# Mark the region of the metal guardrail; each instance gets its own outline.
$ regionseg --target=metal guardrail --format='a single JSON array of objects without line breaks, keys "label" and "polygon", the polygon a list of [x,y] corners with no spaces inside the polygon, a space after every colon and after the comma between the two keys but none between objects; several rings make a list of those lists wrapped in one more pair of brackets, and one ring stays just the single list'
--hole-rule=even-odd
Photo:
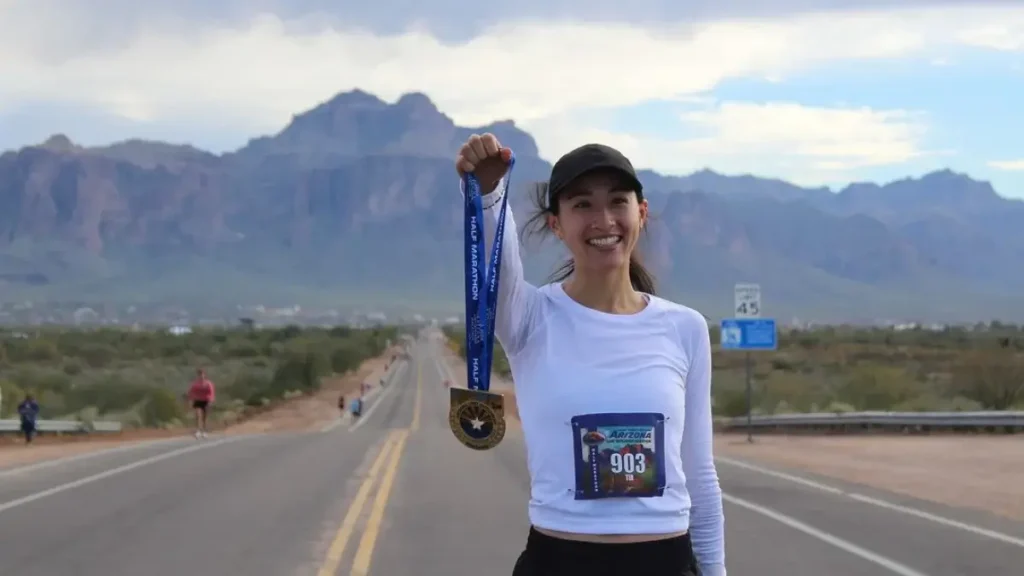
[{"label": "metal guardrail", "polygon": [[[122,423],[113,421],[95,421],[91,422],[67,420],[47,420],[41,419],[36,422],[38,433],[116,433],[122,431]],[[7,433],[18,433],[21,429],[20,421],[15,419],[0,420],[0,434]]]},{"label": "metal guardrail", "polygon": [[[894,412],[870,411],[864,412],[830,413],[800,413],[752,416],[750,426],[752,430],[785,432],[792,431],[829,429],[839,431],[896,430],[906,432],[924,432],[943,430],[1013,432],[1024,432],[1024,411],[927,412]],[[747,430],[747,416],[717,419],[717,424],[723,431]]]}]

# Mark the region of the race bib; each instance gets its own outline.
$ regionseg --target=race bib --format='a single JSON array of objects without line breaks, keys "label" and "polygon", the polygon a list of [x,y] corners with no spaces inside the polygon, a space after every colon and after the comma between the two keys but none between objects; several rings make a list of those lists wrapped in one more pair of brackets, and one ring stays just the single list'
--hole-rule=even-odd
[{"label": "race bib", "polygon": [[576,475],[575,499],[580,500],[620,497],[657,497],[663,494],[666,482],[665,464],[662,453],[664,438],[664,415],[657,413],[613,413],[582,415],[572,418],[571,422],[574,434],[575,469]]}]

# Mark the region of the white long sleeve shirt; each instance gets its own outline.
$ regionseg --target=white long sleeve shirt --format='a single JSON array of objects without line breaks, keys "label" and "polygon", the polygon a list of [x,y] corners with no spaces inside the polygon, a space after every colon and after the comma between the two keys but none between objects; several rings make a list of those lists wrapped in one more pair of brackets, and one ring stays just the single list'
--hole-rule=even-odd
[{"label": "white long sleeve shirt", "polygon": [[[515,385],[517,404],[525,437],[531,484],[529,515],[532,525],[558,531],[601,534],[667,533],[688,530],[703,576],[724,576],[724,523],[721,492],[713,456],[711,395],[711,352],[708,324],[700,312],[649,294],[645,309],[632,315],[609,314],[586,307],[569,298],[559,282],[538,287],[525,281],[514,219],[509,207],[505,223],[495,333],[508,357]],[[643,412],[663,421],[659,433],[645,435],[642,428],[601,428],[605,436],[644,438],[650,461],[639,460],[635,449],[613,447],[605,452],[604,467],[616,466],[620,481],[636,480],[632,472],[642,471],[653,461],[663,464],[663,488],[658,496],[581,499],[576,495],[599,475],[589,476],[598,449],[590,450],[573,423],[574,416]],[[483,198],[486,251],[490,255],[505,182]]]}]

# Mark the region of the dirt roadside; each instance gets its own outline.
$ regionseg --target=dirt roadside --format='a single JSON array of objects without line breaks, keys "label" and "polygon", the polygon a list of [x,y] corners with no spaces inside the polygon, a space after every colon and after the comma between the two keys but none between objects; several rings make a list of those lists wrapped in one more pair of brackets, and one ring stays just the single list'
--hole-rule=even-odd
[{"label": "dirt roadside", "polygon": [[227,428],[224,432],[229,435],[240,434],[294,431],[316,431],[340,417],[341,413],[337,405],[339,397],[344,393],[347,405],[358,396],[361,384],[377,385],[385,373],[392,356],[398,356],[400,348],[396,347],[379,357],[365,361],[358,370],[346,376],[327,379],[317,393],[285,402],[269,411]]},{"label": "dirt roadside", "polygon": [[[758,436],[754,445],[748,444],[744,434],[719,434],[715,441],[715,454],[773,466],[782,466],[947,505],[980,510],[1017,520],[1024,520],[1024,436],[986,436],[964,437],[936,436],[833,436],[825,437],[803,436]],[[508,426],[519,425],[513,383],[494,375],[491,388],[504,394]],[[465,387],[464,361],[446,347],[445,356],[457,385]]]},{"label": "dirt roadside", "polygon": [[1013,519],[1024,520],[1024,481],[1024,436],[985,436],[963,437],[941,436],[835,436],[823,437],[801,436],[756,436],[754,445],[747,443],[745,435],[721,434],[716,438],[715,449],[717,455],[733,457],[755,463],[783,466],[944,504],[981,510]]},{"label": "dirt roadside", "polygon": [[[337,405],[340,395],[346,395],[346,404],[356,397],[362,383],[379,383],[392,356],[399,355],[400,347],[394,347],[380,356],[363,362],[358,369],[345,376],[327,379],[317,393],[282,402],[269,410],[215,432],[228,435],[318,430],[341,415]],[[162,430],[150,429],[130,430],[114,436],[46,436],[38,438],[30,445],[15,437],[0,439],[0,469],[24,465],[158,439],[190,436],[192,429],[187,427],[182,429]]]}]

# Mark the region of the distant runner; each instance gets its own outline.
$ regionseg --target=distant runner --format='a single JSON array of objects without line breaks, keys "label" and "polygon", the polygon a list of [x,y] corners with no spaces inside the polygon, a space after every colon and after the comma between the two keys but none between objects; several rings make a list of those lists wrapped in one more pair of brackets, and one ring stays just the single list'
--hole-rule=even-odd
[{"label": "distant runner", "polygon": [[209,406],[215,399],[215,388],[213,383],[208,379],[204,370],[200,368],[196,370],[197,376],[190,386],[188,393],[188,397],[195,412],[196,422],[195,438],[207,438],[207,414]]},{"label": "distant runner", "polygon": [[31,443],[36,431],[36,423],[38,415],[40,411],[40,407],[31,394],[27,394],[24,400],[18,406],[17,410],[19,414],[21,423],[21,430],[25,437],[26,443]]},{"label": "distant runner", "polygon": [[361,414],[362,409],[363,405],[363,400],[361,396],[352,401],[351,408],[351,413],[354,418],[358,418]]}]

